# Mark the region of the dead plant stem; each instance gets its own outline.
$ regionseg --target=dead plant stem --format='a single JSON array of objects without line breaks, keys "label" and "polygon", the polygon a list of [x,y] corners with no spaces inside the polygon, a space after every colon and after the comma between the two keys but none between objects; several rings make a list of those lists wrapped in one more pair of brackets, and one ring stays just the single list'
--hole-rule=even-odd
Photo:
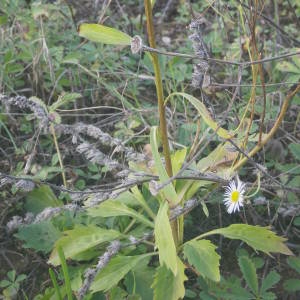
[{"label": "dead plant stem", "polygon": [[299,83],[296,88],[287,95],[284,101],[279,115],[273,127],[272,128],[263,140],[258,144],[249,152],[247,157],[245,157],[238,162],[234,167],[234,170],[237,170],[248,161],[248,156],[250,158],[254,156],[258,151],[260,151],[263,146],[272,138],[279,127],[287,111],[289,104],[291,100],[300,90],[300,83]]}]

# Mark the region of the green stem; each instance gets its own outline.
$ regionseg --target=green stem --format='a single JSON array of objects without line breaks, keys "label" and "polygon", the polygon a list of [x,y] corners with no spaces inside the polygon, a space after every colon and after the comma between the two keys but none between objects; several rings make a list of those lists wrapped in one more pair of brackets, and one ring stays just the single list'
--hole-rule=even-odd
[{"label": "green stem", "polygon": [[61,173],[63,181],[64,186],[67,187],[67,184],[64,169],[61,154],[59,148],[55,131],[53,124],[51,124],[50,127],[50,131],[53,137],[54,142],[57,153],[60,166],[61,170]]},{"label": "green stem", "polygon": [[[158,57],[156,53],[151,53],[152,59],[152,63],[154,68],[156,89],[158,103],[160,130],[163,148],[164,157],[166,162],[166,170],[169,176],[172,177],[172,167],[168,140],[166,120],[165,113],[164,101],[162,80],[161,75]],[[154,30],[152,14],[151,1],[149,0],[145,0],[145,11],[147,22],[147,27],[149,43],[151,48],[156,48],[156,44],[154,34]]]},{"label": "green stem", "polygon": [[[171,160],[169,146],[167,130],[167,125],[165,111],[163,89],[162,81],[159,63],[158,57],[156,53],[152,52],[151,54],[153,67],[154,67],[155,79],[157,98],[158,102],[159,118],[159,125],[162,143],[164,156],[166,165],[166,170],[169,177],[172,177],[173,174]],[[156,47],[152,14],[151,0],[144,0],[146,20],[147,20],[147,26],[148,38],[150,47],[155,49]],[[179,229],[179,224],[177,218],[171,222],[172,233],[174,240],[176,247],[177,247],[182,238],[180,238],[180,233],[184,231]]]},{"label": "green stem", "polygon": [[72,293],[71,284],[70,278],[68,270],[64,253],[62,247],[59,246],[57,250],[58,250],[58,254],[60,259],[62,269],[64,278],[66,291],[67,295],[67,299],[69,300],[73,300],[73,297]]},{"label": "green stem", "polygon": [[54,290],[55,290],[56,296],[58,300],[62,300],[62,297],[60,293],[59,286],[56,279],[55,275],[52,269],[50,267],[49,269],[49,273],[51,280],[53,284]]}]

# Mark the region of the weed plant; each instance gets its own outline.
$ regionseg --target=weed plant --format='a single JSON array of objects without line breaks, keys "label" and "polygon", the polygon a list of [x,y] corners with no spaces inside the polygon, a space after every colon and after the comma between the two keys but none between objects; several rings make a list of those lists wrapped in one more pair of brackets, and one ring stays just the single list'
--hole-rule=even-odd
[{"label": "weed plant", "polygon": [[[299,128],[299,48],[300,44],[293,21],[280,26],[281,8],[297,23],[298,4],[294,1],[264,5],[256,1],[226,1],[192,3],[184,2],[177,5],[178,10],[173,19],[168,15],[170,0],[162,9],[156,1],[145,0],[142,11],[133,1],[123,4],[104,1],[96,23],[82,23],[75,29],[76,12],[68,0],[57,4],[3,0],[0,7],[1,52],[0,79],[0,113],[1,154],[0,190],[3,229],[5,225],[3,257],[10,267],[2,271],[0,284],[3,298],[66,299],[286,299],[298,296],[300,283],[299,234],[299,163],[300,159]],[[9,258],[11,245],[17,245],[18,252],[34,250],[41,261],[47,261],[47,269],[41,268],[42,278],[47,284],[30,294],[30,281],[33,276],[29,269],[16,272],[17,267]],[[275,21],[268,18],[270,6],[274,9]],[[126,16],[126,10],[133,10],[138,16]],[[163,21],[169,17],[172,27]],[[95,0],[94,9],[99,8],[99,3]]]}]

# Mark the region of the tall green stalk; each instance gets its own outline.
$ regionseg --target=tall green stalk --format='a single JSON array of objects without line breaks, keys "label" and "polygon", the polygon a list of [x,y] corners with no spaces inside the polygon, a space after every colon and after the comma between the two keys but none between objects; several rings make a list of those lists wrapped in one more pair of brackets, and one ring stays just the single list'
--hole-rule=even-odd
[{"label": "tall green stalk", "polygon": [[[156,53],[151,52],[152,62],[154,68],[156,89],[158,103],[159,117],[159,126],[163,148],[163,152],[165,160],[166,166],[166,170],[169,177],[173,175],[169,146],[167,129],[167,125],[165,111],[163,89],[161,74],[158,57]],[[156,44],[155,39],[153,22],[151,0],[144,0],[146,20],[147,20],[147,28],[149,44],[151,48],[156,48]],[[180,232],[177,219],[171,222],[172,231],[174,240],[176,246],[178,246],[180,239]]]}]

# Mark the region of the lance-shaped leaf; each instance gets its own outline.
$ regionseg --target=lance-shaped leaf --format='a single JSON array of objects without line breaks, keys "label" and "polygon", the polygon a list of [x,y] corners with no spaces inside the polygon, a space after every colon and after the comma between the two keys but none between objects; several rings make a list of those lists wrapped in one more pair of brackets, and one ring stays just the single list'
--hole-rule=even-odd
[{"label": "lance-shaped leaf", "polygon": [[184,273],[185,266],[177,256],[178,273],[174,275],[171,270],[167,269],[165,265],[160,266],[157,270],[156,274],[154,278],[153,286],[154,292],[154,300],[162,300],[160,299],[168,300],[172,300],[183,299],[185,292],[184,283],[187,279]]},{"label": "lance-shaped leaf", "polygon": [[254,226],[246,224],[233,224],[228,227],[224,228],[216,229],[199,236],[199,238],[215,234],[221,234],[228,238],[233,239],[238,239],[243,241],[256,250],[260,250],[270,255],[270,252],[286,254],[287,255],[294,255],[283,242],[287,239],[278,236],[267,227]]},{"label": "lance-shaped leaf", "polygon": [[222,128],[214,121],[209,112],[203,103],[196,98],[191,95],[185,93],[177,92],[169,95],[168,98],[172,96],[181,96],[188,100],[196,109],[203,119],[206,124],[211,128],[216,131],[217,134],[221,137],[226,139],[230,138],[234,135]]},{"label": "lance-shaped leaf", "polygon": [[90,216],[97,217],[103,217],[124,216],[128,216],[132,217],[145,224],[145,225],[153,228],[154,226],[153,222],[152,222],[144,216],[136,211],[130,208],[124,204],[113,200],[111,200],[103,203],[96,207],[91,207],[93,208],[88,209],[88,213]]},{"label": "lance-shaped leaf", "polygon": [[73,258],[87,250],[93,247],[102,243],[111,241],[120,237],[121,233],[113,230],[107,230],[93,225],[85,226],[77,225],[74,229],[64,232],[64,236],[57,240],[48,262],[54,265],[59,265],[60,262],[57,250],[60,245],[63,250],[66,258]]},{"label": "lance-shaped leaf", "polygon": [[201,240],[197,241],[193,240],[188,242],[184,246],[184,254],[185,258],[187,258],[189,263],[194,266],[201,276],[206,277],[216,282],[220,281],[220,273],[219,266],[220,256],[215,252],[216,246],[207,240]]},{"label": "lance-shaped leaf", "polygon": [[[151,128],[150,137],[150,141],[151,149],[156,168],[161,182],[166,182],[169,178],[169,177],[162,162],[158,151],[157,134],[157,127],[155,126]],[[163,193],[169,202],[176,203],[177,197],[178,199],[177,194],[174,187],[172,183],[170,183],[167,185],[162,189]]]},{"label": "lance-shaped leaf", "polygon": [[167,268],[169,268],[175,276],[177,273],[177,256],[176,249],[169,220],[168,213],[168,206],[167,202],[163,202],[160,206],[155,222],[155,227],[154,231],[155,235],[155,243],[159,251],[159,257],[160,265],[165,264]]},{"label": "lance-shaped leaf", "polygon": [[133,256],[118,256],[112,259],[103,270],[100,270],[99,274],[95,278],[91,286],[92,293],[99,291],[107,291],[116,285],[125,275],[142,261],[146,259],[154,253],[148,253],[143,255]]},{"label": "lance-shaped leaf", "polygon": [[109,27],[97,24],[81,24],[78,29],[79,36],[83,37],[91,41],[97,42],[105,44],[122,45],[130,45],[131,43],[131,37],[125,33],[122,32],[114,28]]}]

